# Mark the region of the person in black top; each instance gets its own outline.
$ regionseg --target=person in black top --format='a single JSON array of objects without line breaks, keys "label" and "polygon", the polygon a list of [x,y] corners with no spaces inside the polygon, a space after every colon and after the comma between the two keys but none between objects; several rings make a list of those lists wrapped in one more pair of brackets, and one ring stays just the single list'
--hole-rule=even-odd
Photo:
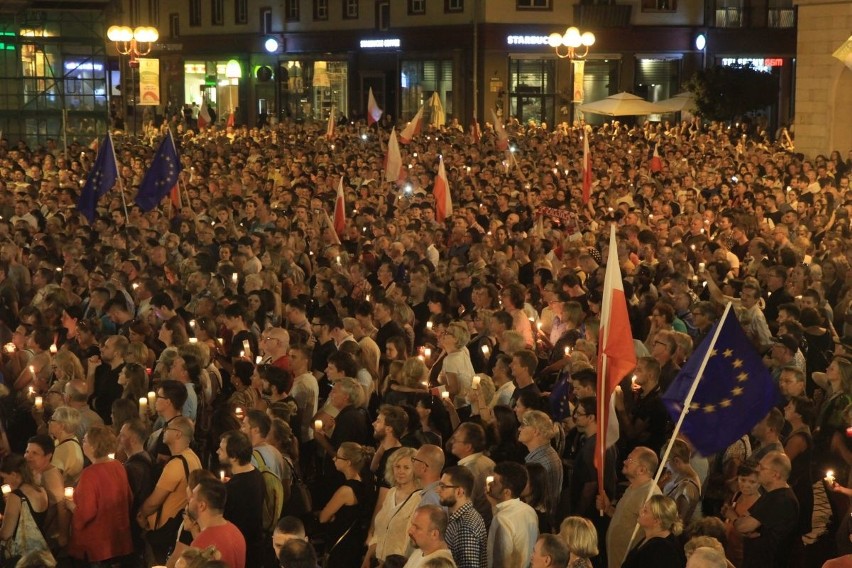
[{"label": "person in black top", "polygon": [[100,356],[90,357],[88,369],[90,392],[89,403],[102,419],[106,425],[112,425],[111,413],[112,403],[122,395],[123,387],[118,384],[118,379],[124,366],[124,357],[129,342],[126,337],[116,335],[106,339],[103,344]]},{"label": "person in black top", "polygon": [[226,485],[228,496],[223,514],[225,519],[233,523],[242,533],[246,543],[246,566],[267,566],[274,553],[270,539],[264,537],[262,521],[262,513],[266,491],[262,473],[252,465],[251,460],[253,448],[249,437],[240,431],[231,431],[223,434],[217,452],[220,464],[231,473]]},{"label": "person in black top", "polygon": [[773,451],[765,455],[758,464],[758,479],[765,493],[749,510],[747,514],[733,519],[734,526],[738,532],[752,538],[744,538],[744,568],[754,568],[768,566],[779,568],[787,568],[795,545],[801,545],[798,528],[799,505],[793,492],[787,483],[791,470],[791,461],[783,452]]},{"label": "person in black top", "polygon": [[238,303],[231,303],[223,310],[223,316],[224,324],[233,335],[231,344],[228,350],[228,354],[232,362],[248,357],[250,361],[253,361],[255,356],[260,354],[257,338],[248,328],[246,321],[246,311],[244,307]]},{"label": "person in black top", "polygon": [[[154,462],[149,453],[145,451],[143,445],[149,432],[142,420],[137,418],[124,423],[119,433],[118,440],[121,449],[127,457],[124,465],[129,483],[133,496],[131,511],[131,518],[135,518],[141,506],[153,490],[157,479],[154,466]],[[134,551],[131,566],[144,566],[145,543],[138,523],[129,523],[134,546]]]},{"label": "person in black top", "polygon": [[392,301],[387,299],[382,299],[375,302],[373,310],[373,319],[378,330],[375,337],[375,341],[378,346],[383,359],[385,354],[387,340],[392,336],[408,337],[404,330],[392,317],[394,307]]},{"label": "person in black top", "polygon": [[535,383],[533,379],[538,363],[536,353],[529,349],[522,349],[513,355],[510,367],[516,388],[511,397],[511,403],[513,407],[519,396],[524,392],[532,392],[541,397],[541,392],[539,388]]},{"label": "person in black top", "polygon": [[[659,455],[664,443],[666,442],[670,424],[669,416],[661,398],[662,392],[659,382],[660,366],[657,360],[652,357],[643,357],[638,360],[635,372],[635,381],[622,381],[622,386],[616,390],[616,400],[615,405],[622,428],[622,435],[626,443],[627,453],[633,448],[640,446],[649,447]],[[625,399],[628,395],[622,389],[629,383],[632,387],[632,404],[626,408]]]}]

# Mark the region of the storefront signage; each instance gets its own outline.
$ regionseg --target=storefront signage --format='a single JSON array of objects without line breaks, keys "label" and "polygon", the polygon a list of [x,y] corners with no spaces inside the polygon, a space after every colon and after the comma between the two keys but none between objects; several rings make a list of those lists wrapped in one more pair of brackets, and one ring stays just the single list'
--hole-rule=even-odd
[{"label": "storefront signage", "polygon": [[722,66],[743,65],[751,64],[756,69],[764,71],[767,71],[775,67],[782,67],[784,63],[782,58],[722,58]]},{"label": "storefront signage", "polygon": [[531,46],[548,45],[548,35],[509,35],[507,38],[507,45],[522,45]]},{"label": "storefront signage", "polygon": [[71,60],[66,60],[64,64],[65,70],[70,72],[79,71],[102,71],[104,66],[100,63],[87,62]]},{"label": "storefront signage", "polygon": [[373,49],[396,48],[401,48],[401,40],[398,38],[390,38],[388,39],[360,40],[360,47],[363,49]]}]

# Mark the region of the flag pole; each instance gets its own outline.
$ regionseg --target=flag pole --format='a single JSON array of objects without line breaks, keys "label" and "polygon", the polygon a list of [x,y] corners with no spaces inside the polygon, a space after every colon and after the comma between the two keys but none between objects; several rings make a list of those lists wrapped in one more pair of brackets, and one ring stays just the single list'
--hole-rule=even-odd
[{"label": "flag pole", "polygon": [[[607,449],[606,444],[606,440],[608,425],[607,420],[604,420],[605,404],[608,403],[603,396],[597,396],[597,404],[598,406],[596,419],[598,420],[597,428],[599,460],[601,467],[597,468],[598,488],[600,497],[605,496],[604,477],[605,461]],[[600,347],[602,351],[601,360],[601,367],[599,371],[598,381],[602,382],[606,381],[606,374],[608,359],[605,351],[606,347],[603,343]],[[601,339],[608,344],[609,326],[607,326],[605,336]],[[598,512],[602,518],[606,512],[601,508]],[[597,393],[603,393],[605,389],[599,388],[604,385],[599,385]]]},{"label": "flag pole", "polygon": [[108,139],[109,137],[110,145],[112,150],[114,162],[116,165],[116,169],[118,174],[117,177],[121,195],[123,208],[125,216],[125,227],[129,227],[129,216],[126,201],[125,191],[123,182],[120,171],[118,171],[118,165],[117,158],[115,152],[115,147],[114,142],[111,137],[111,134],[108,130],[107,135]]},{"label": "flag pole", "polygon": [[[652,485],[650,486],[648,494],[643,502],[648,500],[652,495],[654,487],[658,484],[674,443],[681,428],[686,416],[689,412],[692,401],[709,359],[712,355],[714,348],[723,326],[728,316],[732,306],[732,302],[728,302],[716,328],[703,360],[696,374],[696,376],[687,394],[679,417],[661,460]],[[629,543],[625,555],[625,559],[638,532],[639,525],[637,520]]]}]

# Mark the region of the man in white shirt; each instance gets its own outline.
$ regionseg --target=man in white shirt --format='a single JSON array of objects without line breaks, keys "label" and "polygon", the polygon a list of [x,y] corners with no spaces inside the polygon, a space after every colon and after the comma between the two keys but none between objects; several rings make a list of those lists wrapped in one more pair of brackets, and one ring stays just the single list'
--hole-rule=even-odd
[{"label": "man in white shirt", "polygon": [[448,522],[447,512],[442,507],[435,505],[427,505],[418,508],[411,519],[408,534],[416,549],[408,559],[403,568],[419,568],[423,566],[430,560],[437,558],[443,558],[449,560],[455,568],[456,565],[444,537]]},{"label": "man in white shirt", "polygon": [[292,345],[289,351],[289,359],[290,369],[294,376],[293,384],[289,394],[295,401],[300,413],[300,428],[297,434],[301,445],[313,441],[313,419],[318,409],[318,398],[319,394],[318,383],[315,376],[309,371],[312,357],[312,350],[307,345]]},{"label": "man in white shirt", "polygon": [[521,567],[527,565],[538,537],[538,518],[534,509],[519,499],[528,481],[528,475],[525,467],[513,462],[501,462],[494,467],[494,479],[488,486],[488,494],[496,503],[495,511],[488,534],[488,568]]}]

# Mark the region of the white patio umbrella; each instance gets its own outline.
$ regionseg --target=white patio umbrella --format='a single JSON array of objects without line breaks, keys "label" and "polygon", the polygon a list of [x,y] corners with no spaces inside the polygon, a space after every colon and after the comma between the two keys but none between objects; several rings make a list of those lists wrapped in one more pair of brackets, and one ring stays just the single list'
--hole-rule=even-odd
[{"label": "white patio umbrella", "polygon": [[673,97],[654,103],[657,107],[661,109],[659,112],[673,112],[694,111],[696,107],[692,93],[684,92],[678,94]]},{"label": "white patio umbrella", "polygon": [[435,126],[443,126],[445,123],[445,114],[439,94],[437,92],[433,92],[428,105],[430,112],[429,124]]},{"label": "white patio umbrella", "polygon": [[662,112],[658,106],[645,100],[638,96],[622,92],[608,97],[604,99],[590,103],[581,105],[577,109],[585,113],[599,114],[609,116],[632,116],[656,114]]}]

